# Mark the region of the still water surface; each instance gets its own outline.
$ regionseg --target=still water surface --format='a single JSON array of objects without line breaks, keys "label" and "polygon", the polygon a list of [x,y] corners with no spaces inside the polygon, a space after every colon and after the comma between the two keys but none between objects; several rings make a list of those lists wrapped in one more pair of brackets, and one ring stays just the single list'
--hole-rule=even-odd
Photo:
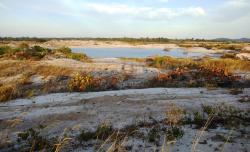
[{"label": "still water surface", "polygon": [[214,57],[217,55],[213,54],[197,52],[187,52],[183,49],[179,48],[168,50],[170,51],[165,51],[159,48],[72,48],[72,51],[76,53],[84,53],[90,57],[95,58],[107,58],[118,57],[137,58],[144,58],[146,57],[158,55],[163,56],[168,56],[184,58],[191,57],[197,57],[210,56]]}]

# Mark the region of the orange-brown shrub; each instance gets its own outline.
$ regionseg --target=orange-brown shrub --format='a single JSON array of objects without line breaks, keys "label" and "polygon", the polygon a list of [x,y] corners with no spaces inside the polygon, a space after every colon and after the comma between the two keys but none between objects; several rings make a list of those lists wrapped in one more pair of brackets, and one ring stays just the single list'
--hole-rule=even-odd
[{"label": "orange-brown shrub", "polygon": [[96,81],[94,80],[93,76],[89,75],[91,74],[83,73],[76,73],[71,79],[68,84],[70,90],[73,91],[79,91],[79,92],[83,91],[87,91],[94,88],[95,84]]}]

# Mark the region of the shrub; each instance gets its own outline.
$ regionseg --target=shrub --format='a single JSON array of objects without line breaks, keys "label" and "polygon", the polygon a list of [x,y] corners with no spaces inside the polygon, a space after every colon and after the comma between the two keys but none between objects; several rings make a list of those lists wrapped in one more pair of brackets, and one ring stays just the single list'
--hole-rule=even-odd
[{"label": "shrub", "polygon": [[160,131],[158,127],[155,127],[151,129],[148,134],[148,141],[151,142],[157,142],[159,140],[160,136]]},{"label": "shrub", "polygon": [[52,51],[49,49],[44,48],[39,46],[35,46],[31,48],[27,50],[26,50],[24,54],[28,56],[28,58],[34,57],[35,58],[40,59],[44,57],[46,55]]},{"label": "shrub", "polygon": [[86,91],[92,89],[94,86],[94,80],[92,76],[88,74],[84,73],[77,73],[70,79],[72,80],[70,80],[68,85],[70,90],[73,91],[77,91],[81,92],[82,91]]},{"label": "shrub", "polygon": [[208,115],[210,115],[214,113],[215,111],[215,110],[212,106],[206,105],[202,105],[203,112],[204,112]]},{"label": "shrub", "polygon": [[171,141],[179,139],[184,135],[184,132],[181,128],[177,127],[172,127],[168,129],[167,132],[166,137],[167,141]]},{"label": "shrub", "polygon": [[199,112],[195,112],[193,113],[194,119],[194,121],[193,119],[195,126],[196,124],[198,128],[202,127],[204,125],[204,121],[205,121]]},{"label": "shrub", "polygon": [[105,140],[106,139],[114,132],[114,128],[113,130],[112,126],[107,125],[106,123],[104,123],[100,124],[97,128],[97,129],[95,133],[96,138],[99,139]]},{"label": "shrub", "polygon": [[63,48],[56,49],[53,51],[54,53],[58,52],[63,54],[66,58],[72,59],[80,61],[85,61],[89,60],[87,56],[85,54],[81,53],[72,53],[71,49],[67,47],[61,47]]},{"label": "shrub", "polygon": [[68,58],[81,61],[87,60],[87,56],[85,54],[77,53],[68,53],[67,55],[66,53],[66,58]]},{"label": "shrub", "polygon": [[104,123],[103,123],[99,125],[98,125],[97,129],[93,132],[87,131],[87,132],[83,130],[78,136],[77,138],[81,143],[87,141],[88,141],[92,139],[98,139],[105,140],[112,135],[112,134],[115,130],[110,126]]},{"label": "shrub", "polygon": [[12,48],[8,46],[2,47],[0,49],[0,55],[4,55],[5,57],[9,57],[17,59],[29,59],[33,58],[35,59],[39,59],[43,58],[46,54],[50,53],[51,50],[43,48],[39,46],[35,46],[31,48],[29,48],[28,44],[24,43],[19,46],[21,47],[16,48]]},{"label": "shrub", "polygon": [[64,54],[66,54],[71,53],[71,49],[67,47],[62,47],[53,51],[56,52],[60,52]]},{"label": "shrub", "polygon": [[211,65],[209,66],[205,65],[201,65],[196,75],[197,78],[201,78],[205,79],[203,81],[207,84],[221,87],[225,87],[232,86],[232,83],[238,80],[238,77],[234,76],[233,75],[228,69],[222,67],[218,67]]},{"label": "shrub", "polygon": [[24,142],[25,146],[24,148],[28,147],[30,151],[43,151],[47,150],[50,151],[54,151],[54,147],[55,141],[52,141],[52,142],[45,138],[38,134],[40,134],[40,133],[32,128],[29,129],[23,132],[19,133],[18,134],[17,142]]},{"label": "shrub", "polygon": [[77,138],[81,143],[84,142],[88,141],[94,138],[95,138],[95,136],[94,132],[91,132],[87,131],[87,132],[83,130],[82,130],[80,134],[79,134]]},{"label": "shrub", "polygon": [[2,55],[7,54],[8,56],[13,54],[17,51],[13,49],[9,46],[1,46],[0,49],[0,55]]}]

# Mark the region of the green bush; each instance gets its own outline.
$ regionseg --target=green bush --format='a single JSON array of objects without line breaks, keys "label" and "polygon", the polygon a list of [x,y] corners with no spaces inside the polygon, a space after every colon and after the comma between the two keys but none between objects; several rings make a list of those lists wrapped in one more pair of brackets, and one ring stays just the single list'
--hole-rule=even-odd
[{"label": "green bush", "polygon": [[87,57],[85,54],[77,53],[70,53],[66,55],[66,57],[72,59],[82,61],[88,58]]},{"label": "green bush", "polygon": [[196,124],[198,128],[202,127],[204,124],[204,120],[200,113],[199,112],[195,112],[193,113],[194,117],[194,124]]},{"label": "green bush", "polygon": [[70,48],[66,47],[62,47],[60,48],[55,50],[56,52],[60,52],[64,54],[67,54],[72,52]]},{"label": "green bush", "polygon": [[64,54],[66,58],[72,59],[80,61],[84,61],[88,59],[88,58],[85,54],[79,53],[72,53],[71,49],[67,47],[61,47],[63,48],[56,49],[55,48],[54,53],[58,52]]},{"label": "green bush", "polygon": [[159,140],[160,136],[160,132],[159,128],[155,127],[149,131],[148,136],[148,141],[151,142],[157,142]]},{"label": "green bush", "polygon": [[33,151],[54,151],[54,147],[55,141],[51,141],[40,135],[40,132],[35,130],[32,128],[29,129],[24,131],[25,132],[18,133],[18,134],[17,142],[24,144],[23,151],[28,151],[24,149],[31,149],[31,147],[33,147]]},{"label": "green bush", "polygon": [[9,46],[1,46],[0,49],[0,55],[9,54],[13,53],[15,51]]},{"label": "green bush", "polygon": [[25,50],[25,55],[26,53],[28,57],[34,57],[40,59],[44,57],[46,55],[52,51],[50,50],[39,46],[35,46],[31,48],[26,51]]},{"label": "green bush", "polygon": [[167,141],[171,141],[179,139],[184,135],[184,132],[181,128],[177,127],[172,127],[167,130],[166,138],[167,136]]},{"label": "green bush", "polygon": [[18,48],[14,48],[7,46],[1,46],[0,49],[0,56],[3,57],[19,59],[41,59],[45,56],[49,54],[54,54],[58,52],[61,53],[63,57],[81,61],[89,61],[88,57],[84,54],[80,53],[72,53],[70,48],[66,47],[64,47],[57,49],[53,50],[46,48],[41,47],[39,46],[29,47],[29,45],[25,43],[21,43]]},{"label": "green bush", "polygon": [[83,129],[77,138],[81,143],[84,142],[88,141],[95,138],[95,133],[93,132],[85,131]]}]

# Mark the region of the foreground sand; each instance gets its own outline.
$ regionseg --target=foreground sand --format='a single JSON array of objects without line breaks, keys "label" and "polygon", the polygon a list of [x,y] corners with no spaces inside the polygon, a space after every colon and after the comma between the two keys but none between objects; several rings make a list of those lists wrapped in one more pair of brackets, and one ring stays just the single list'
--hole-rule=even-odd
[{"label": "foreground sand", "polygon": [[[105,122],[110,124],[116,128],[120,129],[128,125],[142,121],[147,122],[162,120],[165,116],[164,112],[168,107],[168,103],[173,103],[189,111],[200,109],[202,104],[209,105],[214,105],[224,103],[238,108],[244,110],[250,110],[250,103],[240,103],[238,100],[242,97],[250,94],[250,89],[244,89],[243,93],[238,95],[231,95],[227,89],[208,90],[204,88],[155,88],[153,89],[145,89],[129,90],[81,93],[59,93],[36,97],[29,99],[24,99],[14,100],[7,103],[0,104],[0,109],[1,129],[0,133],[2,142],[15,142],[17,133],[23,130],[31,128],[36,128],[40,125],[45,127],[41,131],[42,135],[49,137],[61,136],[64,132],[70,137],[75,137],[82,129],[92,130],[99,124]],[[248,134],[250,130],[249,126],[245,126],[234,130],[232,136],[234,142],[225,144],[224,150],[232,152],[237,151],[247,151],[250,147]],[[224,128],[218,128],[216,129],[210,129],[205,132],[197,147],[198,150],[207,151],[214,151],[219,145],[225,143],[222,141],[213,140],[218,133],[227,136],[231,131]],[[186,134],[171,147],[172,151],[191,151],[192,143],[198,130],[188,125],[183,127]],[[131,137],[124,141],[124,146],[132,146],[132,151],[150,151],[161,148],[161,146],[158,147],[153,144],[141,139]],[[67,145],[63,151],[75,150],[76,151],[93,151],[93,146],[90,141],[85,143],[85,147],[77,145],[77,141],[73,140]]]}]

